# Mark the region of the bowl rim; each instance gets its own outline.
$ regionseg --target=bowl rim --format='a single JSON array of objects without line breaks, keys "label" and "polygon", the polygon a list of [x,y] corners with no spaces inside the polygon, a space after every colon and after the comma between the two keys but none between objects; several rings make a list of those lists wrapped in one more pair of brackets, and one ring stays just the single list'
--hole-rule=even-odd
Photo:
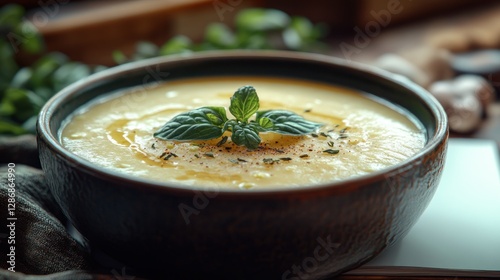
[{"label": "bowl rim", "polygon": [[[157,57],[115,66],[91,75],[64,88],[47,101],[40,111],[37,122],[37,137],[42,138],[56,156],[61,157],[74,166],[78,166],[79,170],[96,177],[123,183],[120,187],[139,188],[143,191],[150,191],[163,193],[170,192],[192,196],[193,192],[206,191],[216,192],[216,196],[224,196],[236,198],[243,197],[273,197],[287,195],[302,195],[324,192],[348,193],[356,189],[406,171],[421,163],[422,159],[433,151],[448,138],[448,125],[447,116],[442,106],[428,91],[404,77],[370,65],[321,54],[290,51],[264,50],[217,50]],[[310,63],[326,63],[371,75],[406,89],[416,95],[427,107],[431,112],[434,118],[436,130],[433,136],[428,138],[423,148],[408,158],[394,165],[371,173],[353,177],[338,181],[295,187],[285,187],[251,190],[205,188],[198,186],[189,186],[178,184],[151,180],[126,174],[101,167],[67,150],[60,142],[57,135],[53,135],[50,128],[50,121],[56,109],[63,104],[64,99],[93,83],[104,82],[111,78],[152,66],[184,60],[229,59],[235,58],[283,59],[297,61],[306,61]]]}]

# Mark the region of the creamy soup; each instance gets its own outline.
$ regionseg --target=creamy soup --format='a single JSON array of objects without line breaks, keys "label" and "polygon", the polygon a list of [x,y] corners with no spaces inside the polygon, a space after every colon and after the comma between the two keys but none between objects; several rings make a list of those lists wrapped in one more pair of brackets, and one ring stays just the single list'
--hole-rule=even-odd
[{"label": "creamy soup", "polygon": [[[425,140],[423,129],[402,111],[391,107],[356,91],[324,84],[298,80],[255,77],[220,77],[214,78],[198,78],[169,81],[162,84],[119,92],[92,102],[70,116],[60,132],[61,141],[67,149],[99,166],[146,179],[185,185],[241,189],[246,190],[267,188],[312,185],[340,180],[380,170],[398,163],[413,155],[424,146]],[[229,99],[237,89],[244,85],[254,86],[260,99],[260,110],[281,109],[292,111],[309,120],[325,124],[316,132],[301,136],[291,136],[272,133],[261,133],[262,142],[254,151],[232,143],[230,138],[223,144],[220,138],[211,140],[179,142],[160,140],[153,137],[153,133],[177,114],[203,106],[229,106]]]}]

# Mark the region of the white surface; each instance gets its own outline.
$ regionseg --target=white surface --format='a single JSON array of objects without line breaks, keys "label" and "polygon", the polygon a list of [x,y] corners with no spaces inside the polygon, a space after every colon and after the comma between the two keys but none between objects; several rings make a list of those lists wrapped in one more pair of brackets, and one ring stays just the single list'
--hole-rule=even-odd
[{"label": "white surface", "polygon": [[486,140],[450,139],[447,157],[440,184],[430,204],[417,223],[411,230],[407,236],[383,252],[373,260],[361,268],[361,270],[388,267],[419,267],[458,270],[489,271],[500,271],[500,166],[498,158],[499,153],[495,142]]}]

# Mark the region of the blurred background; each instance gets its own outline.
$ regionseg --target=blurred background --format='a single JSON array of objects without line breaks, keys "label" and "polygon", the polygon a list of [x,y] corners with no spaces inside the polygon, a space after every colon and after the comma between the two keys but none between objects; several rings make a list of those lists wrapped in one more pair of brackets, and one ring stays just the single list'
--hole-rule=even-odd
[{"label": "blurred background", "polygon": [[[104,1],[89,0],[2,1],[0,13],[0,86],[2,102],[0,106],[0,134],[18,135],[33,132],[37,113],[46,100],[61,88],[90,74],[122,63],[157,56],[217,49],[280,49],[322,53],[349,61],[367,63],[407,77],[430,91],[442,103],[450,117],[452,132],[464,136],[500,140],[500,110],[496,99],[500,78],[500,56],[497,52],[500,47],[500,2],[491,0],[420,0],[365,0],[339,1],[315,0],[306,1],[292,0],[111,0]],[[464,74],[472,74],[462,79]]]},{"label": "blurred background", "polygon": [[[492,9],[500,10],[500,6],[491,0],[442,0],[438,1],[424,0],[420,1],[402,0],[364,0],[342,1],[313,0],[309,1],[291,0],[111,0],[104,1],[92,0],[44,0],[40,1],[23,0],[10,2],[20,4],[27,9],[26,17],[30,20],[44,37],[47,51],[60,51],[66,54],[72,59],[91,64],[114,65],[110,54],[115,50],[121,50],[130,55],[138,41],[148,41],[160,45],[176,35],[184,35],[198,42],[203,40],[207,26],[212,23],[222,23],[232,28],[235,28],[235,18],[239,12],[250,7],[260,7],[278,9],[292,16],[304,16],[314,23],[324,24],[326,41],[330,41],[330,51],[334,54],[341,52],[337,43],[341,41],[351,42],[356,34],[356,26],[364,32],[366,27],[372,31],[366,35],[374,42],[364,50],[365,54],[357,53],[354,58],[361,60],[384,51],[391,51],[417,44],[423,44],[432,37],[432,32],[441,33],[448,31],[452,33],[459,33],[461,29],[479,25],[481,21],[485,21],[484,14],[491,14]],[[395,28],[409,25],[417,25],[405,34],[385,44],[380,36]],[[450,46],[455,51],[465,51],[459,46]],[[500,45],[500,34],[489,34],[497,38]],[[458,23],[459,19],[458,14],[465,18]],[[375,24],[369,25],[373,21],[378,23],[379,29]],[[425,27],[417,28],[427,23]],[[429,25],[432,19],[436,20]]]}]

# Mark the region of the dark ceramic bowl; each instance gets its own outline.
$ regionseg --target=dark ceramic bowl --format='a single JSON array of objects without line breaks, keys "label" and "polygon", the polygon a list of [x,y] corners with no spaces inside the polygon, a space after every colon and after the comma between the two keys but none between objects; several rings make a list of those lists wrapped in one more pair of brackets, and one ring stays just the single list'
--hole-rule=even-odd
[{"label": "dark ceramic bowl", "polygon": [[[38,125],[38,142],[41,162],[52,192],[67,217],[91,244],[141,274],[152,277],[176,276],[180,278],[216,276],[231,279],[315,279],[335,275],[360,265],[374,257],[389,245],[404,236],[417,220],[432,198],[439,181],[444,162],[448,132],[445,112],[435,99],[420,87],[382,71],[321,55],[266,51],[254,52],[239,51],[235,52],[218,52],[153,59],[121,66],[97,74],[65,88],[47,103],[40,114]],[[82,105],[95,98],[116,90],[172,79],[216,75],[249,75],[294,77],[344,86],[375,95],[408,110],[425,128],[427,141],[423,149],[407,160],[390,168],[368,175],[340,182],[299,188],[249,192],[232,190],[208,191],[149,181],[104,169],[71,153],[60,144],[58,133],[64,119]]]}]

